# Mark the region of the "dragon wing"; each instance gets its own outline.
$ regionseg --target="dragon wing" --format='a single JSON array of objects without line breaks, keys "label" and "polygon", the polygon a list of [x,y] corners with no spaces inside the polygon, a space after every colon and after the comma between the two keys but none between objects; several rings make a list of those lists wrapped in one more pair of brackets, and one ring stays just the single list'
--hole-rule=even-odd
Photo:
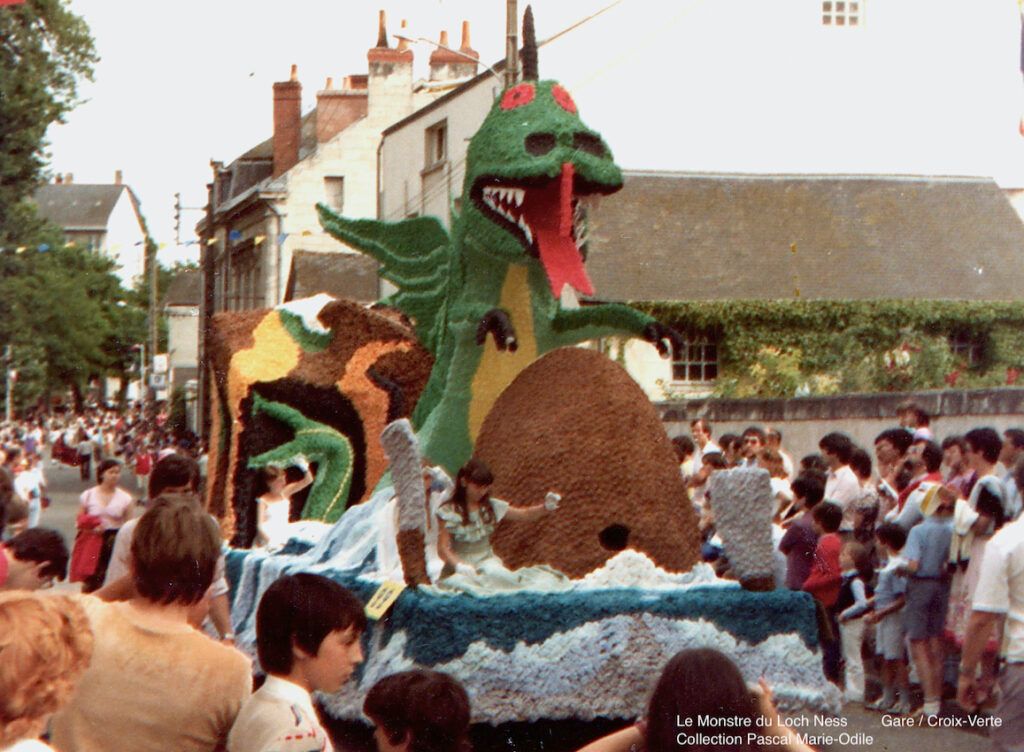
[{"label": "dragon wing", "polygon": [[450,240],[447,232],[437,218],[426,216],[391,222],[367,219],[350,219],[340,216],[322,203],[317,208],[322,226],[330,235],[379,262],[381,276],[396,286],[399,290],[386,301],[414,320],[417,337],[432,354],[437,354],[439,335],[439,321],[443,310],[450,255]]}]

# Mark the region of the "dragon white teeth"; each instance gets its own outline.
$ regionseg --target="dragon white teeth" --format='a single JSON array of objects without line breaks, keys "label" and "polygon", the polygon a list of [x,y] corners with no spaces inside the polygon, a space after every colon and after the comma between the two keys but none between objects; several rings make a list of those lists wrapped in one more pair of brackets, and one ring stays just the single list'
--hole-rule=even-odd
[{"label": "dragon white teeth", "polygon": [[565,282],[560,297],[560,307],[568,310],[581,308],[576,290],[571,284]]},{"label": "dragon white teeth", "polygon": [[518,221],[518,225],[523,232],[526,238],[528,244],[532,244],[533,242],[532,232],[530,228],[523,218],[521,216]]},{"label": "dragon white teeth", "polygon": [[513,189],[513,198],[517,206],[521,206],[525,196],[525,191],[522,189]]}]

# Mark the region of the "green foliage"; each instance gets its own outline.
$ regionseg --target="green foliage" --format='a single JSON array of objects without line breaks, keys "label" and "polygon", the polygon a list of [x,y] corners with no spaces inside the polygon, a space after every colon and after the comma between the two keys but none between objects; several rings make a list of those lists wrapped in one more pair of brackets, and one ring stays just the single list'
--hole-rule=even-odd
[{"label": "green foliage", "polygon": [[46,130],[52,123],[60,122],[77,101],[77,85],[80,78],[91,79],[97,57],[88,27],[83,20],[69,11],[65,0],[27,0],[23,4],[5,7],[0,12],[0,243],[7,243],[13,214],[20,211],[15,207],[43,181],[45,138]]},{"label": "green foliage", "polygon": [[145,331],[145,312],[127,302],[127,292],[121,288],[111,260],[77,247],[64,248],[58,234],[51,248],[43,253],[34,246],[22,253],[8,251],[0,254],[0,345],[11,345],[13,354],[12,366],[20,372],[16,395],[20,405],[64,387],[83,388],[91,378],[106,375],[122,375],[132,368],[135,358],[132,346],[141,341]]},{"label": "green foliage", "polygon": [[[719,375],[716,391],[718,395],[776,397],[843,392],[897,391],[932,388],[997,386],[1012,382],[1024,368],[1024,308],[1015,303],[985,303],[969,301],[738,301],[634,303],[637,307],[693,338],[709,338],[718,344]],[[948,341],[954,334],[977,343],[982,357],[971,365],[953,354]]]}]

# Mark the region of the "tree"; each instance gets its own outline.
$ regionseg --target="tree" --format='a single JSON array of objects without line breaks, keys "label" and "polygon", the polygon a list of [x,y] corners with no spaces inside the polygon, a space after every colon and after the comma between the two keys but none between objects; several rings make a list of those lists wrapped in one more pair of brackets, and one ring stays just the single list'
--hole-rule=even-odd
[{"label": "tree", "polygon": [[85,21],[69,11],[64,0],[27,0],[21,5],[0,7],[0,245],[23,245],[42,230],[33,214],[18,206],[43,180],[46,163],[45,134],[51,123],[60,122],[76,103],[78,81],[83,78],[92,80],[94,62],[98,60],[91,35]]},{"label": "tree", "polygon": [[22,253],[7,251],[0,255],[0,343],[14,347],[14,365],[26,375],[18,383],[19,404],[47,396],[55,390],[70,389],[79,403],[90,379],[110,375],[127,377],[134,365],[133,344],[144,341],[146,312],[131,302],[129,292],[121,287],[111,260],[79,247],[66,247],[59,242],[43,251],[34,246]]}]

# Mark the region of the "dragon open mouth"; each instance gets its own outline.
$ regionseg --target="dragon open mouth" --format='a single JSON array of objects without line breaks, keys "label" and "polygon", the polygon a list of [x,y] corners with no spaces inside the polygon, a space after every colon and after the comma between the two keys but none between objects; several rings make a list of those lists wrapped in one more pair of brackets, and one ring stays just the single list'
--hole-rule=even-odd
[{"label": "dragon open mouth", "polygon": [[583,264],[584,259],[579,247],[582,243],[584,226],[583,215],[579,199],[574,192],[574,169],[572,164],[565,163],[559,177],[541,184],[510,184],[497,178],[494,182],[482,181],[478,194],[480,204],[519,237],[528,253],[538,257],[546,272],[553,296],[571,305],[575,303],[575,292],[593,296],[594,290]]}]

